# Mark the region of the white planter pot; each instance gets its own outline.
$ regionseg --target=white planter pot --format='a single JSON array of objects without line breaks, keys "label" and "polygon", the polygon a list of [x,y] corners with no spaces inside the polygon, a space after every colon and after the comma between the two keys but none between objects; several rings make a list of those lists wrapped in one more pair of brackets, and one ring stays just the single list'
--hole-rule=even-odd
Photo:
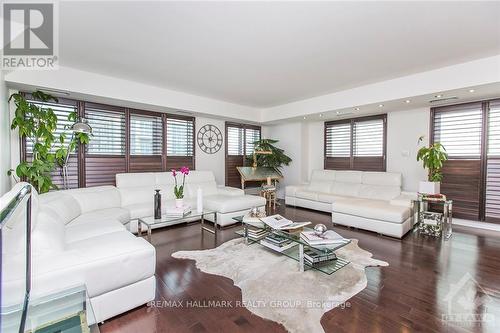
[{"label": "white planter pot", "polygon": [[435,182],[421,181],[419,185],[419,192],[425,194],[440,194],[440,182]]},{"label": "white planter pot", "polygon": [[182,208],[183,206],[183,198],[179,199],[175,199],[175,207],[178,208]]}]

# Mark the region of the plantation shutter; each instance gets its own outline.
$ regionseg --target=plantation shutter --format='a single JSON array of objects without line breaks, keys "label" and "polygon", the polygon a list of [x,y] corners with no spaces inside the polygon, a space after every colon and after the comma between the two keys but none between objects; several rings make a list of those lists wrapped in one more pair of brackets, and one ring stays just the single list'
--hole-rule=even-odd
[{"label": "plantation shutter", "polygon": [[450,159],[444,163],[443,171],[443,179],[441,185],[441,192],[454,201],[454,216],[464,218],[476,220],[480,218],[481,194],[481,138],[483,134],[482,125],[483,119],[482,102],[442,107],[432,109],[433,118],[432,123],[433,142],[439,142],[445,147]]},{"label": "plantation shutter", "polygon": [[486,182],[485,197],[485,217],[486,221],[500,223],[500,100],[494,100],[489,103],[488,122],[488,134],[487,163]]},{"label": "plantation shutter", "polygon": [[254,142],[260,140],[261,136],[261,127],[252,125],[226,122],[226,186],[239,187],[241,186],[241,180],[239,172],[237,171],[237,167],[246,165],[246,158],[253,154],[254,150]]},{"label": "plantation shutter", "polygon": [[162,171],[163,136],[162,116],[159,114],[151,114],[133,113],[133,110],[130,115],[130,153],[129,172],[155,172]]},{"label": "plantation shutter", "polygon": [[195,166],[194,159],[194,118],[182,117],[175,117],[168,115],[166,119],[166,156],[167,170],[174,169],[178,169],[183,166],[186,166],[193,170]]},{"label": "plantation shutter", "polygon": [[325,123],[325,169],[337,169],[341,170],[346,169],[350,169],[351,153],[351,120],[341,122]]},{"label": "plantation shutter", "polygon": [[87,187],[105,185],[115,185],[115,174],[126,172],[126,132],[125,128],[126,122],[126,117],[125,110],[121,108],[101,105],[92,103],[85,103],[85,116],[93,130],[93,135],[87,147],[87,153],[85,159],[85,178]]},{"label": "plantation shutter", "polygon": [[377,171],[385,171],[386,149],[386,115],[356,118],[330,122],[325,122],[325,144],[324,159],[325,169],[348,170]]}]

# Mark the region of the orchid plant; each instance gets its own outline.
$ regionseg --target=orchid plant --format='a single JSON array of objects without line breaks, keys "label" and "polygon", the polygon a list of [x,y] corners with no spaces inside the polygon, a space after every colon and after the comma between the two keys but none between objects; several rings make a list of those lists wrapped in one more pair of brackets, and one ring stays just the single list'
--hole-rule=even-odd
[{"label": "orchid plant", "polygon": [[[177,199],[181,199],[184,198],[184,192],[185,178],[189,173],[189,168],[185,166],[183,166],[178,171],[174,169],[170,170],[172,171],[172,175],[174,178],[175,183],[174,190],[174,194]],[[177,175],[178,173],[182,174],[182,185],[179,186],[177,180]]]}]

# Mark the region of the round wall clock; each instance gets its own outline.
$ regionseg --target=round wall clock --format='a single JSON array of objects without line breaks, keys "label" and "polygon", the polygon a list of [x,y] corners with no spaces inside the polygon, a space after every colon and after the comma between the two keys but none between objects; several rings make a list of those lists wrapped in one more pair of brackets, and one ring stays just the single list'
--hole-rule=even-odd
[{"label": "round wall clock", "polygon": [[197,141],[199,146],[205,153],[209,154],[213,154],[220,150],[222,145],[223,139],[221,132],[215,125],[207,124],[199,129],[197,136]]}]

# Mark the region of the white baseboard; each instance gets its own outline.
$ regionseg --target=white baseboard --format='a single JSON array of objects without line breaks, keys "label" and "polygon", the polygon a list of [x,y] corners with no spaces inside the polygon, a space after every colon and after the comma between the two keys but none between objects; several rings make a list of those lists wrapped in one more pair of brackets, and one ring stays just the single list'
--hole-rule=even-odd
[{"label": "white baseboard", "polygon": [[500,233],[500,225],[491,223],[478,221],[468,220],[453,218],[453,224],[474,228],[487,229],[485,230],[499,231]]}]

